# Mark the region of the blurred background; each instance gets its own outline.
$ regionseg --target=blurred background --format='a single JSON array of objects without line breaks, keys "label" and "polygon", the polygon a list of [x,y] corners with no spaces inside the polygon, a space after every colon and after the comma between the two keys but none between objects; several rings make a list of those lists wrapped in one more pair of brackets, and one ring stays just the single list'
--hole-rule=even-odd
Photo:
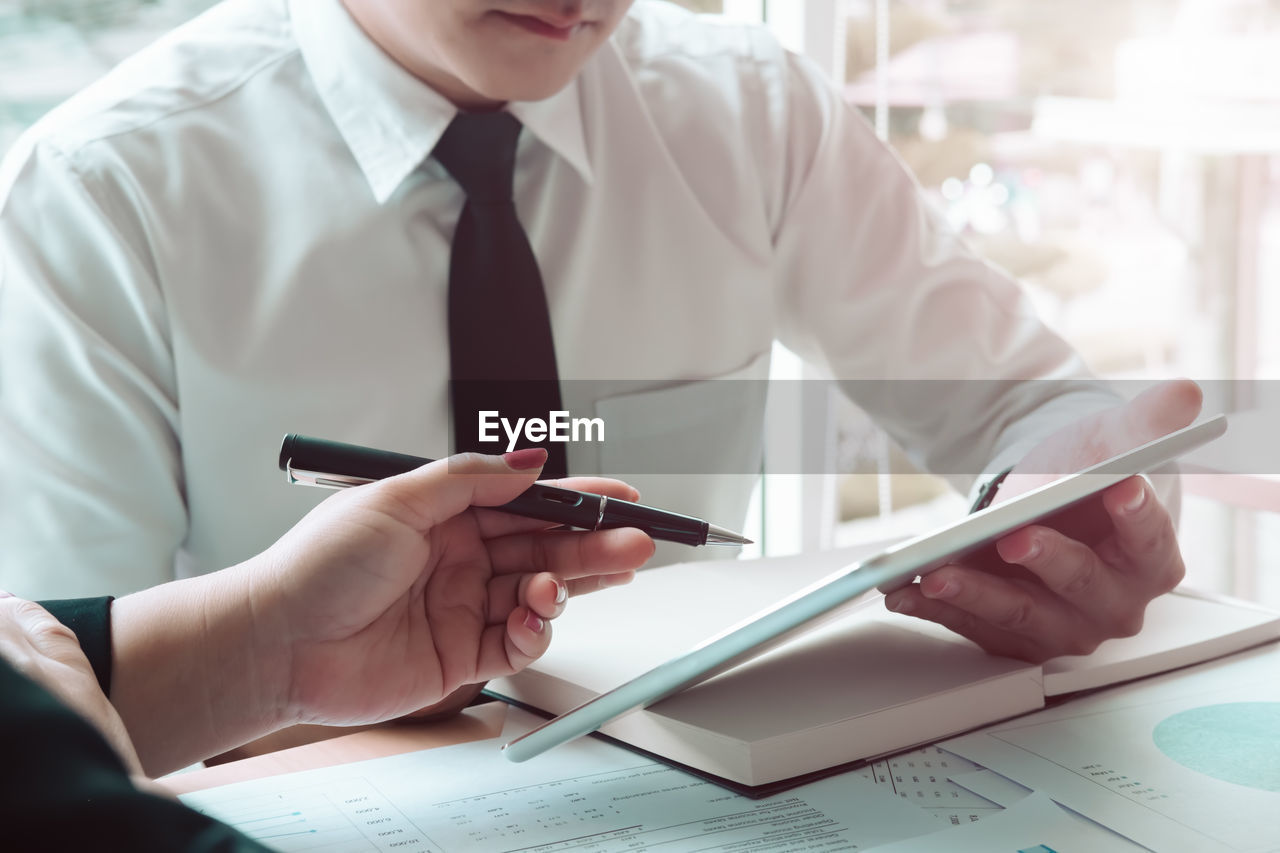
[{"label": "blurred background", "polygon": [[[808,55],[842,85],[845,94],[916,174],[924,191],[980,252],[1024,281],[1045,318],[1104,376],[1131,379],[1184,375],[1203,380],[1231,380],[1228,407],[1248,410],[1254,390],[1280,374],[1280,237],[1280,0],[682,0],[696,11],[767,24],[789,48]],[[769,476],[761,498],[758,532],[770,554],[878,539],[929,529],[964,512],[964,500],[934,478],[920,474],[852,407],[833,399],[822,426],[841,474],[823,477]],[[44,112],[157,36],[213,4],[204,0],[0,0],[0,153]],[[1280,478],[1269,472],[1249,478],[1189,478],[1181,521],[1192,584],[1280,606]],[[779,351],[777,376],[807,378],[806,368]]]}]

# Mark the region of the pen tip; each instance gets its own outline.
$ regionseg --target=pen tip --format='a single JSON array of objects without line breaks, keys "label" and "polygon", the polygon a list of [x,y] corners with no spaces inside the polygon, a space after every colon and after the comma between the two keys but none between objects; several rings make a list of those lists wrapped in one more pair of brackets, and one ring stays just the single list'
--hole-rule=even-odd
[{"label": "pen tip", "polygon": [[739,534],[713,524],[708,524],[708,529],[706,539],[706,545],[742,545],[753,544],[752,541]]}]

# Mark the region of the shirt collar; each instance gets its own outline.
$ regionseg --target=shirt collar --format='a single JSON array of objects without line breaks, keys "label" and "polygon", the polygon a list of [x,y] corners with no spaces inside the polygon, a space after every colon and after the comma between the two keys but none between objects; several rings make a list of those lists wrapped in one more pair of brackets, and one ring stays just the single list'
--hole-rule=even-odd
[{"label": "shirt collar", "polygon": [[[379,204],[384,203],[426,158],[458,111],[454,105],[393,60],[368,38],[338,0],[290,0],[290,13],[297,43],[321,100],[365,176]],[[569,162],[588,184],[593,180],[585,139],[576,77],[569,86],[544,101],[511,103],[508,109],[533,135]]]}]

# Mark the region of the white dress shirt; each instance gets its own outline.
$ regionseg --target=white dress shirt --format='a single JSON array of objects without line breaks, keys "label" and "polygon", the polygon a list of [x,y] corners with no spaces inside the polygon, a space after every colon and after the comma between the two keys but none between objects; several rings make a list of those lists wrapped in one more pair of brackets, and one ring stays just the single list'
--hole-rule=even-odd
[{"label": "white dress shirt", "polygon": [[[428,155],[456,109],[376,48],[335,0],[230,0],[142,52],[41,121],[5,159],[0,178],[0,587],[31,597],[120,593],[239,562],[270,544],[325,493],[286,486],[274,463],[280,437],[291,430],[437,458],[449,452],[447,290],[450,243],[463,192]],[[546,283],[561,378],[593,381],[590,401],[565,399],[575,415],[592,406],[610,430],[603,445],[571,449],[571,470],[619,473],[640,484],[645,500],[732,526],[741,522],[758,460],[760,417],[754,406],[706,405],[705,379],[765,377],[774,338],[840,378],[896,381],[857,387],[856,400],[926,467],[955,475],[958,485],[1013,462],[1045,428],[1080,410],[1049,383],[997,385],[967,380],[1083,376],[1077,356],[1038,321],[1016,283],[970,254],[922,199],[911,177],[813,66],[782,49],[766,30],[692,16],[663,2],[640,2],[569,87],[545,101],[509,105],[522,124],[514,196]],[[638,458],[707,466],[705,435],[730,434],[715,465],[741,476],[644,476]]]}]

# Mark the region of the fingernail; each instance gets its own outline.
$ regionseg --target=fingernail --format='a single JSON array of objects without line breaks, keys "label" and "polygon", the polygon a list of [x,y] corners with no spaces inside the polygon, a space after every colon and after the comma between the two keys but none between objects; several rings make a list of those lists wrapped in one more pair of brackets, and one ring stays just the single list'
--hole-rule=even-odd
[{"label": "fingernail", "polygon": [[535,633],[542,633],[545,624],[544,620],[530,610],[524,621],[525,626]]},{"label": "fingernail", "polygon": [[1146,499],[1146,490],[1143,486],[1134,498],[1124,504],[1123,509],[1130,513],[1135,512],[1142,507]]},{"label": "fingernail", "polygon": [[567,587],[558,577],[555,582],[557,588],[556,593],[555,603],[558,604],[564,603],[567,599],[568,595]]},{"label": "fingernail", "polygon": [[1032,539],[1019,561],[1026,561],[1034,559],[1040,554],[1042,549],[1039,539]]},{"label": "fingernail", "polygon": [[959,592],[959,586],[956,582],[949,580],[940,582],[936,581],[930,582],[930,579],[926,578],[920,582],[920,591],[925,597],[933,599],[944,599],[953,597]]},{"label": "fingernail", "polygon": [[521,450],[511,451],[503,454],[503,459],[511,469],[521,471],[539,468],[545,464],[549,452],[544,448],[526,448]]},{"label": "fingernail", "polygon": [[906,595],[895,598],[892,602],[887,602],[890,610],[897,613],[905,615],[909,615],[915,610],[914,603]]}]

